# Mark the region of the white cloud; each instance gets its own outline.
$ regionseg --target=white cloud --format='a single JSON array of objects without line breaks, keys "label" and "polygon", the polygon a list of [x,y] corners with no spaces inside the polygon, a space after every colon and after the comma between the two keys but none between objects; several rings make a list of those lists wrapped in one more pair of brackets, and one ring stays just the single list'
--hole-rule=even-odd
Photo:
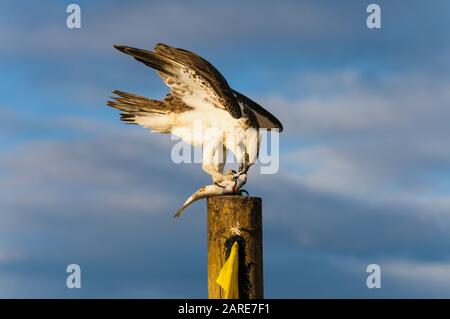
[{"label": "white cloud", "polygon": [[24,256],[19,252],[15,250],[11,247],[12,248],[4,247],[0,247],[0,265],[17,261],[23,260]]},{"label": "white cloud", "polygon": [[448,293],[450,286],[450,262],[436,262],[418,261],[399,260],[395,261],[383,262],[383,270],[386,274],[404,282],[406,285],[413,285],[418,288],[421,288],[425,290],[431,289],[438,290],[442,290]]}]

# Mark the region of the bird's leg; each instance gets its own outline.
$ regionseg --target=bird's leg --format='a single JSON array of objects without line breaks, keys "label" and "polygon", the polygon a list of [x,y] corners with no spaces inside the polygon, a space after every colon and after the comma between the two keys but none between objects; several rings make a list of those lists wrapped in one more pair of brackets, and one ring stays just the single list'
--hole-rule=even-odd
[{"label": "bird's leg", "polygon": [[[222,144],[220,144],[216,150],[213,156],[213,167],[215,171],[223,175],[224,175],[224,172],[225,163],[226,161],[227,151],[226,147]],[[223,181],[223,179],[219,181],[215,180],[214,176],[213,178],[213,182],[215,183],[219,183]],[[225,174],[226,176],[228,173],[227,171],[227,174]]]},{"label": "bird's leg", "polygon": [[219,141],[213,141],[204,145],[203,150],[202,167],[205,172],[211,175],[214,183],[218,184],[224,181],[225,179],[224,175],[220,172],[220,165],[217,163],[220,163],[220,158],[219,153],[223,146]]}]

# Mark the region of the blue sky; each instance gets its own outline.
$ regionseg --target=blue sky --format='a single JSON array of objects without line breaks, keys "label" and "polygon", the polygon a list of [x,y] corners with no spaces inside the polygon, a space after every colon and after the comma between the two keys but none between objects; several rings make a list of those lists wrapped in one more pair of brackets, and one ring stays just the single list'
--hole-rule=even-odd
[{"label": "blue sky", "polygon": [[[272,298],[349,297],[450,297],[450,58],[450,4],[446,1],[375,1],[382,9],[382,30],[370,30],[365,26],[367,1],[164,1],[78,1],[82,11],[82,29],[70,30],[65,27],[67,1],[2,1],[0,5],[0,114],[2,121],[0,132],[0,297],[95,297],[186,298],[207,296],[205,202],[192,205],[182,220],[173,221],[172,216],[185,197],[210,180],[197,164],[176,165],[170,161],[171,138],[121,124],[115,111],[104,105],[112,90],[118,89],[156,98],[163,96],[167,89],[153,71],[112,49],[113,44],[125,44],[150,49],[159,41],[192,50],[214,63],[234,88],[254,98],[278,116],[286,128],[281,137],[280,173],[273,175],[258,175],[255,168],[246,187],[252,194],[263,197],[264,220],[265,295]],[[65,266],[73,262],[82,266],[82,288],[70,290],[65,287]],[[370,290],[365,286],[367,264],[378,263],[382,270],[382,289]]]}]

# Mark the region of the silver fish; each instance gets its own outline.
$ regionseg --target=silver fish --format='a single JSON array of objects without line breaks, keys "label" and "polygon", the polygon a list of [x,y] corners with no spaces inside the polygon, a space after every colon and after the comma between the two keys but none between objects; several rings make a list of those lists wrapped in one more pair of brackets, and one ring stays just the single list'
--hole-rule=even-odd
[{"label": "silver fish", "polygon": [[174,216],[176,218],[180,217],[188,206],[194,202],[200,199],[213,196],[235,194],[239,191],[242,186],[246,183],[247,179],[247,174],[244,173],[236,176],[234,171],[229,171],[225,176],[225,180],[219,184],[213,184],[202,187],[188,198],[180,209],[176,213]]}]

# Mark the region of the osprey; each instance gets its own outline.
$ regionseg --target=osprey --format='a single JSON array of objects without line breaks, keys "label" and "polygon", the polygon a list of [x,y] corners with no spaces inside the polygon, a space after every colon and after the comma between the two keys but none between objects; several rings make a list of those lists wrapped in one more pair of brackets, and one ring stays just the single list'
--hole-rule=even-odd
[{"label": "osprey", "polygon": [[116,49],[133,57],[137,60],[156,70],[170,90],[163,100],[156,100],[116,90],[112,92],[117,96],[112,97],[113,101],[107,101],[108,105],[121,111],[121,120],[130,124],[136,124],[160,133],[172,133],[190,145],[203,147],[202,158],[202,167],[204,171],[211,175],[214,183],[219,184],[226,180],[223,171],[226,160],[227,149],[231,151],[240,165],[235,177],[247,173],[249,167],[257,161],[260,139],[259,128],[282,130],[282,125],[276,117],[248,97],[230,88],[226,80],[216,68],[206,60],[194,53],[183,49],[175,48],[160,43],[155,46],[154,51],[149,51],[121,45],[114,45]]}]

